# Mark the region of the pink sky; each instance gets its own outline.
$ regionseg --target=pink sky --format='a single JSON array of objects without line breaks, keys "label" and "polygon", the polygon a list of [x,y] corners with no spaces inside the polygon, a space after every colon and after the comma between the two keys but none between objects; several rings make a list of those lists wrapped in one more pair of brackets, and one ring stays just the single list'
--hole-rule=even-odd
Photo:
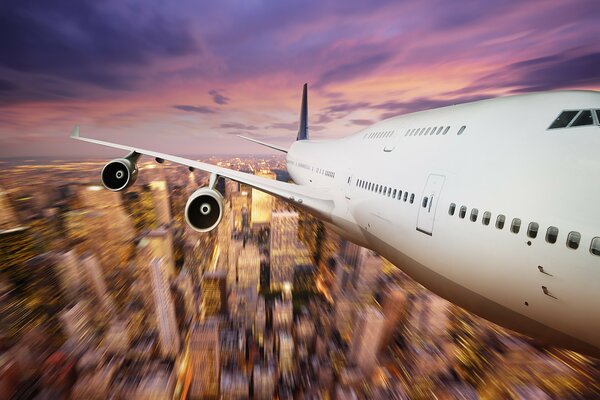
[{"label": "pink sky", "polygon": [[567,89],[600,89],[600,4],[596,1],[515,1],[493,2],[467,1],[284,1],[271,3],[246,1],[201,2],[117,1],[48,2],[41,0],[30,2],[9,2],[0,17],[0,157],[82,157],[119,154],[66,139],[74,124],[81,124],[81,134],[178,154],[212,154],[261,153],[269,151],[236,138],[237,133],[284,144],[291,143],[295,135],[302,83],[309,82],[309,122],[313,138],[335,138],[351,134],[368,124],[393,115],[476,99],[532,91]]}]

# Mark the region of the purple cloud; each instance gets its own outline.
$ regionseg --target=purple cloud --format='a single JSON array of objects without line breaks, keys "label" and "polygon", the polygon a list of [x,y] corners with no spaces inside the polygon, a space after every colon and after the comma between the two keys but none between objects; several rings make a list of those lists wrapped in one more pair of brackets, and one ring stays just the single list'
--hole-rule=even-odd
[{"label": "purple cloud", "polygon": [[205,114],[216,113],[214,112],[216,111],[209,107],[203,106],[181,105],[174,105],[173,108],[183,111],[197,113]]},{"label": "purple cloud", "polygon": [[228,104],[230,100],[231,99],[227,97],[222,94],[218,91],[214,89],[213,89],[209,91],[209,93],[212,97],[213,101],[217,104],[222,105]]}]

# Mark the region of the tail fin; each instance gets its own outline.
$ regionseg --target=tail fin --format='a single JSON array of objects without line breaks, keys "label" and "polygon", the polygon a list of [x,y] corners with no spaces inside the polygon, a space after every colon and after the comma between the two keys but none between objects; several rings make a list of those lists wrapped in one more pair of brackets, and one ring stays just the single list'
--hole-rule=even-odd
[{"label": "tail fin", "polygon": [[300,113],[299,127],[296,141],[297,140],[308,140],[307,109],[307,83],[305,83],[303,87],[303,91],[301,108]]}]

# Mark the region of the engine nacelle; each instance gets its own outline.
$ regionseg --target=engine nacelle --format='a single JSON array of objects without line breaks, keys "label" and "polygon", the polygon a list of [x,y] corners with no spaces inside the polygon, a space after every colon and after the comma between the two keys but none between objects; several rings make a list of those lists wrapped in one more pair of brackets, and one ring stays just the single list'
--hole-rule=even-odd
[{"label": "engine nacelle", "polygon": [[223,213],[223,197],[218,191],[207,188],[200,188],[193,193],[188,200],[185,207],[185,219],[189,226],[196,231],[201,232],[207,232],[215,228],[221,220]]},{"label": "engine nacelle", "polygon": [[111,191],[120,191],[129,187],[135,183],[138,175],[138,171],[137,164],[133,161],[126,158],[121,159],[115,159],[106,164],[101,173],[101,179],[104,186]]}]

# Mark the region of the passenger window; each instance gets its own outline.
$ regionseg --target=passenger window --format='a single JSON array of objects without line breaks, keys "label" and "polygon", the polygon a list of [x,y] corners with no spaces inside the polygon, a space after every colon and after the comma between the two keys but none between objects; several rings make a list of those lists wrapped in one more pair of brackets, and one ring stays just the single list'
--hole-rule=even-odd
[{"label": "passenger window", "polygon": [[558,227],[550,226],[547,230],[545,239],[548,243],[552,244],[556,243],[559,231]]},{"label": "passenger window", "polygon": [[410,197],[410,204],[413,204],[414,202],[415,195],[413,192]]},{"label": "passenger window", "polygon": [[474,208],[471,212],[470,219],[472,222],[476,222],[476,221],[478,217],[478,209]]},{"label": "passenger window", "polygon": [[579,246],[579,244],[581,237],[580,233],[573,231],[568,234],[567,241],[567,247],[573,249],[577,249]]},{"label": "passenger window", "polygon": [[387,195],[389,198],[391,195],[392,189],[390,188],[388,188]]},{"label": "passenger window", "polygon": [[442,132],[443,128],[444,127],[440,126],[437,131],[436,134],[437,135],[438,135]]},{"label": "passenger window", "polygon": [[578,126],[593,125],[593,121],[592,114],[590,110],[583,110],[575,119],[571,126]]},{"label": "passenger window", "polygon": [[405,202],[407,201],[408,193],[409,192],[404,192],[404,196],[403,201]]},{"label": "passenger window", "polygon": [[462,126],[457,133],[457,135],[460,135],[465,131],[466,127],[467,126]]},{"label": "passenger window", "polygon": [[456,206],[456,204],[455,203],[451,203],[449,207],[449,211],[448,212],[450,216],[453,216],[455,212]]},{"label": "passenger window", "polygon": [[600,256],[600,237],[594,237],[592,240],[590,247],[590,253],[594,255]]},{"label": "passenger window", "polygon": [[398,197],[397,195],[398,200],[401,200],[402,198],[402,190],[398,190]]},{"label": "passenger window", "polygon": [[532,238],[536,238],[538,233],[539,228],[539,224],[535,222],[531,222],[528,227],[527,234],[528,237]]},{"label": "passenger window", "polygon": [[519,233],[521,224],[521,220],[519,218],[515,218],[512,220],[511,227],[511,232],[517,234]]},{"label": "passenger window", "polygon": [[466,215],[467,207],[465,206],[461,206],[459,212],[459,218],[464,219]]},{"label": "passenger window", "polygon": [[422,207],[425,208],[427,207],[428,199],[428,197],[424,197],[422,201]]},{"label": "passenger window", "polygon": [[566,127],[569,123],[578,113],[578,111],[563,111],[554,121],[550,126],[548,129],[551,129],[562,128]]},{"label": "passenger window", "polygon": [[482,219],[482,224],[486,226],[490,224],[491,218],[491,212],[487,211],[485,212],[484,213]]},{"label": "passenger window", "polygon": [[499,215],[498,216],[496,221],[496,225],[495,225],[497,229],[502,230],[505,224],[505,216],[501,214]]},{"label": "passenger window", "polygon": [[434,135],[437,129],[437,127],[433,127],[432,132],[431,130],[431,135]]},{"label": "passenger window", "polygon": [[418,128],[415,133],[415,136],[419,135],[421,128]]},{"label": "passenger window", "polygon": [[395,198],[396,198],[397,189],[395,189],[394,188],[392,197]]},{"label": "passenger window", "polygon": [[450,126],[447,126],[444,131],[443,134],[444,135],[446,135],[448,132],[450,128]]},{"label": "passenger window", "polygon": [[430,127],[426,129],[428,130],[426,130],[425,135],[426,135],[430,132],[431,128]]}]

